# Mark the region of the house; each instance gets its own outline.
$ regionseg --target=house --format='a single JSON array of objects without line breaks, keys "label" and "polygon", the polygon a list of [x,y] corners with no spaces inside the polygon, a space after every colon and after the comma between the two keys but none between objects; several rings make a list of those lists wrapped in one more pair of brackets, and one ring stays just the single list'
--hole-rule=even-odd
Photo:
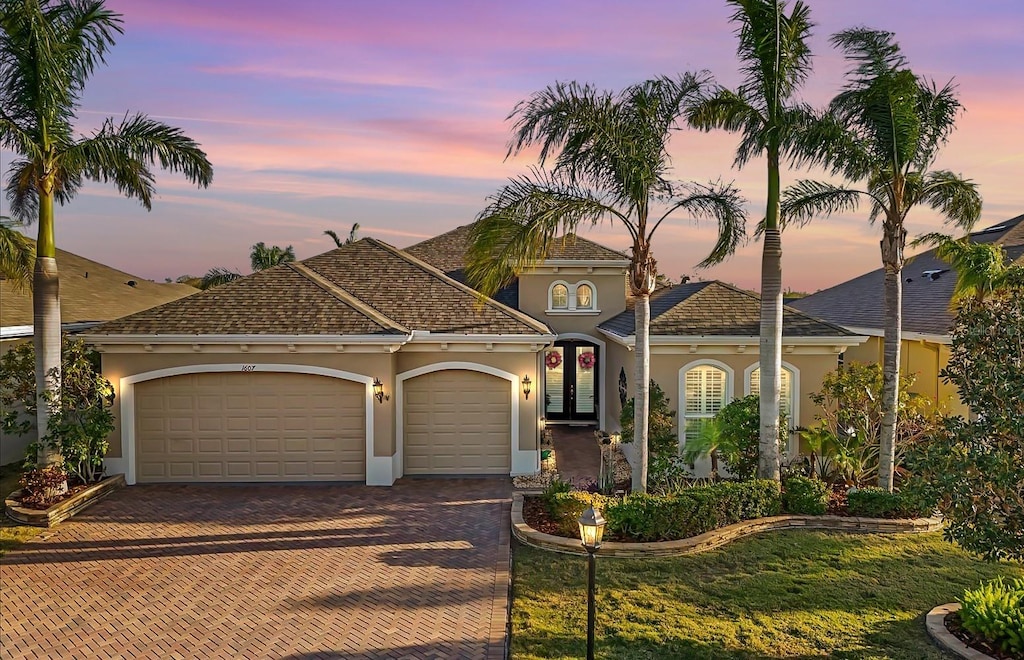
[{"label": "house", "polygon": [[[183,284],[169,283],[155,283],[58,248],[57,257],[60,279],[62,326],[65,332],[80,332],[106,321],[130,314],[195,293],[196,289]],[[33,336],[33,315],[31,291],[18,289],[0,276],[0,354],[29,339]],[[34,432],[25,436],[6,436],[0,433],[0,465],[20,460],[24,455],[26,446],[35,440]]]},{"label": "house", "polygon": [[[262,271],[232,283],[92,328],[86,337],[103,355],[103,372],[116,388],[118,425],[107,460],[109,470],[124,472],[129,483],[167,482],[348,480],[386,486],[405,475],[530,474],[540,470],[539,436],[544,424],[573,424],[616,429],[623,400],[631,396],[634,335],[626,285],[627,256],[578,236],[557,240],[545,259],[493,298],[484,298],[465,283],[463,269],[470,228],[465,226],[402,250],[370,237],[311,258]],[[714,281],[659,290],[652,302],[652,373],[674,402],[684,392],[683,426],[710,414],[731,397],[757,387],[757,297]],[[814,416],[806,397],[836,365],[840,352],[866,339],[797,311],[786,310],[785,379],[793,419],[809,420]]]},{"label": "house", "polygon": [[[949,264],[937,258],[933,249],[909,258],[903,270],[901,372],[917,376],[909,390],[925,397],[953,413],[966,415],[968,411],[959,399],[955,386],[942,380],[939,374],[946,366],[950,358],[951,330],[954,314],[951,308],[951,301],[958,274]],[[883,355],[884,315],[883,285],[884,270],[878,269],[790,303],[792,307],[869,338],[865,343],[849,349],[845,355],[845,360],[882,364]],[[1024,214],[970,234],[970,240],[977,243],[996,243],[1002,246],[1010,260],[1024,263]]]}]

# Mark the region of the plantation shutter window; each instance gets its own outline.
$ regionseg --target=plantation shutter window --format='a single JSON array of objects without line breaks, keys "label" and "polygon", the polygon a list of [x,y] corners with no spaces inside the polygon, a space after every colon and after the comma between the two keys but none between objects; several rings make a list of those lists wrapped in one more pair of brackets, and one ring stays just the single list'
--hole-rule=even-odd
[{"label": "plantation shutter window", "polygon": [[713,418],[727,402],[727,372],[717,367],[706,364],[686,371],[684,378],[684,443],[696,438],[706,420]]},{"label": "plantation shutter window", "polygon": [[[792,372],[788,369],[783,367],[780,373],[781,378],[780,397],[780,408],[787,418],[788,422],[792,427],[796,422],[793,412],[793,394],[792,390],[793,376]],[[760,391],[760,369],[758,368],[751,372],[750,377],[750,390],[751,395],[759,395]]]}]

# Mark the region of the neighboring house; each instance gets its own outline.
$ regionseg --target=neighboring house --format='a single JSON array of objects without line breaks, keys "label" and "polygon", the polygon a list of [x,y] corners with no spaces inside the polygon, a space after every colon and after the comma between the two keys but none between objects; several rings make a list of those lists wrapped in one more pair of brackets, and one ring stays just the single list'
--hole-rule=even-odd
[{"label": "neighboring house", "polygon": [[[57,249],[57,257],[60,279],[62,326],[66,332],[80,332],[106,321],[130,314],[195,293],[197,289],[181,284],[155,283],[63,250]],[[15,289],[12,283],[0,277],[0,355],[21,342],[31,341],[33,333],[33,315],[31,291]],[[26,446],[35,440],[34,432],[27,436],[6,436],[0,433],[0,465],[23,459]]]},{"label": "neighboring house", "polygon": [[[903,290],[901,372],[915,375],[916,379],[909,391],[922,395],[954,413],[967,414],[967,409],[960,401],[955,386],[943,381],[939,375],[950,359],[951,329],[954,313],[950,306],[957,275],[949,264],[937,258],[933,249],[909,258],[903,270]],[[870,338],[865,344],[847,350],[844,360],[882,364],[884,324],[883,269],[877,270],[792,302],[790,306]],[[1024,263],[1024,214],[971,234],[970,240],[977,243],[998,243],[1003,247],[1009,259]]]},{"label": "neighboring house", "polygon": [[[107,459],[110,470],[125,472],[129,482],[350,480],[388,486],[403,475],[528,474],[539,470],[539,436],[544,424],[592,425],[616,430],[623,400],[633,392],[632,317],[627,296],[627,256],[582,238],[559,239],[545,260],[493,298],[485,298],[462,282],[468,225],[402,250],[368,238],[309,259],[269,269],[217,288],[93,328],[86,337],[103,354],[103,370],[118,391],[118,427]],[[757,388],[758,298],[714,281],[663,288],[652,300],[652,374],[674,402],[684,392],[683,435],[733,397]],[[810,424],[814,414],[806,395],[820,386],[823,374],[837,366],[838,354],[866,338],[787,309],[785,329],[785,396],[791,419]]]}]

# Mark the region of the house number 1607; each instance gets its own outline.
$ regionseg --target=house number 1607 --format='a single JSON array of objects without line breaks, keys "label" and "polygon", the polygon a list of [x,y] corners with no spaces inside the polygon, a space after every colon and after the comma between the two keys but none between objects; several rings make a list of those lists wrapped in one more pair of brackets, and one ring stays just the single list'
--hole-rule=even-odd
[{"label": "house number 1607", "polygon": [[256,365],[241,365],[241,371],[244,372],[251,372],[255,371],[256,367]]}]

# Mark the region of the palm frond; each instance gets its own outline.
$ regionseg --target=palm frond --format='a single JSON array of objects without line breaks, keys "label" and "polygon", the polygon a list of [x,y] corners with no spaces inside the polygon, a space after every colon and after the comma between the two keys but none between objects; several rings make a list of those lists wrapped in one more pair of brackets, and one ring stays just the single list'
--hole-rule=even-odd
[{"label": "palm frond", "polygon": [[738,247],[746,240],[746,212],[744,206],[745,201],[740,192],[733,184],[725,184],[721,182],[713,182],[705,185],[691,183],[681,184],[673,192],[673,199],[666,211],[648,233],[647,240],[651,241],[659,225],[673,213],[680,211],[696,220],[709,219],[716,221],[718,228],[717,242],[709,254],[697,267],[706,268],[720,263],[733,254]]},{"label": "palm frond", "polygon": [[982,208],[982,199],[976,183],[947,170],[933,171],[924,176],[920,200],[941,213],[946,221],[969,233],[980,216]]},{"label": "palm frond", "polygon": [[11,215],[22,222],[27,223],[35,221],[38,210],[38,194],[36,186],[38,174],[35,161],[19,158],[11,162],[8,169],[10,173],[6,189],[6,195],[9,202]]},{"label": "palm frond", "polygon": [[635,237],[635,230],[625,218],[602,197],[564,178],[534,170],[533,175],[515,178],[490,199],[490,203],[478,216],[470,232],[470,246],[466,259],[466,274],[468,282],[485,296],[492,296],[500,289],[513,281],[517,274],[543,260],[557,234],[574,234],[583,222],[595,224],[603,219],[616,218],[624,222]]},{"label": "palm frond", "polygon": [[199,284],[199,288],[204,290],[232,282],[243,277],[241,273],[226,268],[218,267],[213,267],[203,277]]},{"label": "palm frond", "polygon": [[337,233],[332,230],[325,230],[323,233],[333,239],[336,247],[341,247],[345,244],[340,238]]},{"label": "palm frond", "polygon": [[295,254],[293,246],[289,245],[285,249],[276,245],[272,246],[268,246],[262,241],[253,245],[250,252],[251,267],[254,272],[264,270],[285,263],[295,261]]},{"label": "palm frond", "polygon": [[803,226],[817,217],[829,216],[835,213],[852,211],[857,208],[860,197],[869,193],[828,183],[809,180],[801,180],[783,190],[780,210],[783,227],[793,222]]},{"label": "palm frond", "polygon": [[967,236],[960,240],[938,233],[930,233],[916,239],[910,245],[915,246],[925,244],[935,245],[935,256],[948,263],[956,270],[957,279],[950,305],[954,309],[958,303],[969,298],[981,299],[1012,284],[1013,268],[1002,246],[997,243],[972,243]]},{"label": "palm frond", "polygon": [[940,89],[933,81],[919,80],[918,101],[918,114],[921,120],[921,135],[915,165],[919,170],[926,170],[932,165],[939,150],[947,141],[963,108],[956,95],[956,87],[951,80]]},{"label": "palm frond", "polygon": [[786,103],[806,80],[810,73],[812,54],[807,43],[813,28],[809,7],[799,0],[793,4],[792,12],[786,14],[786,3],[782,0],[730,0],[729,4],[736,8],[731,20],[739,25],[737,30],[738,42],[737,52],[744,77],[739,93],[744,97],[757,98],[769,125],[775,123],[775,119]]},{"label": "palm frond", "polygon": [[847,76],[847,89],[865,89],[871,87],[877,78],[885,76],[894,71],[907,68],[908,63],[899,46],[894,39],[895,35],[890,32],[871,29],[861,26],[837,32],[830,39],[830,43],[842,51],[851,66]]},{"label": "palm frond", "polygon": [[27,290],[31,288],[34,268],[35,254],[35,248],[34,243],[19,232],[5,221],[0,221],[0,276],[12,283],[16,290]]}]

